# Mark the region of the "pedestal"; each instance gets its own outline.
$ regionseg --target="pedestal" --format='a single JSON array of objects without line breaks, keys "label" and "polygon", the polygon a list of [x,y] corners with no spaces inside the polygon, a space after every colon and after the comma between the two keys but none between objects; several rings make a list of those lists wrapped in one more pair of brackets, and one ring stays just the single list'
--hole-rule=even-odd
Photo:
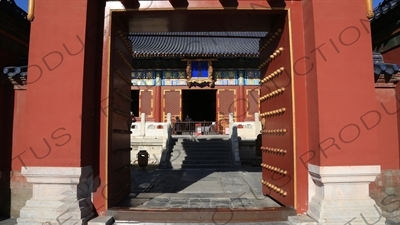
[{"label": "pedestal", "polygon": [[93,188],[93,171],[90,165],[85,167],[22,167],[22,175],[26,177],[28,182],[33,185],[33,194],[31,199],[27,201],[25,206],[20,210],[20,216],[17,220],[19,225],[64,224],[62,225],[77,224],[84,224],[95,215],[91,199],[91,195]]},{"label": "pedestal", "polygon": [[319,222],[320,225],[363,225],[368,224],[385,225],[385,219],[382,215],[380,208],[376,204],[374,200],[369,197],[369,183],[375,180],[377,175],[380,174],[380,166],[318,166],[309,164],[309,170],[313,183],[309,186],[314,185],[315,191],[309,204],[308,215],[312,218]]}]

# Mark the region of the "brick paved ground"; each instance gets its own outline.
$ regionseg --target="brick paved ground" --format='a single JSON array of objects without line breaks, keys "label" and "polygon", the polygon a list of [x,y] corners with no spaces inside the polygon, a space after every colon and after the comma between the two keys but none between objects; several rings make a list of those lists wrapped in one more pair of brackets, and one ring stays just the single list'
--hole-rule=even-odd
[{"label": "brick paved ground", "polygon": [[148,168],[144,170],[134,167],[132,170],[132,193],[130,201],[131,207],[142,208],[249,208],[278,207],[279,205],[267,197],[263,196],[261,192],[261,175],[260,168],[248,167],[247,170],[232,170],[224,171],[212,169],[168,170],[158,170],[155,168]]}]

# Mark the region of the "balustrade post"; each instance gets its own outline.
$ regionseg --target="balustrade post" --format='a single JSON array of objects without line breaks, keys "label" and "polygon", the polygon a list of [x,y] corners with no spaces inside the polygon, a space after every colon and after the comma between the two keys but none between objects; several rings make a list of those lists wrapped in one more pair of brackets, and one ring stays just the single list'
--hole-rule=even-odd
[{"label": "balustrade post", "polygon": [[229,136],[232,137],[232,133],[234,124],[234,117],[233,113],[229,113]]},{"label": "balustrade post", "polygon": [[260,131],[262,130],[262,124],[260,120],[259,119],[259,113],[255,113],[254,116],[254,134],[256,137],[259,133],[260,135]]},{"label": "balustrade post", "polygon": [[140,129],[140,136],[144,136],[146,135],[145,132],[146,126],[145,128],[146,124],[146,117],[145,113],[141,113]]}]

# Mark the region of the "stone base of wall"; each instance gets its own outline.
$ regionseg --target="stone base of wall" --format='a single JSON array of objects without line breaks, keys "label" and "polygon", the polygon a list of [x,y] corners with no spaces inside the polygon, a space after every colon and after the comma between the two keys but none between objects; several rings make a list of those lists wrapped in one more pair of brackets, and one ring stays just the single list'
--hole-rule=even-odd
[{"label": "stone base of wall", "polygon": [[29,200],[32,196],[32,184],[28,183],[26,178],[21,174],[21,171],[12,171],[11,174],[11,180],[10,184],[11,192],[11,216],[12,218],[16,218],[20,216],[20,211],[24,206],[25,205],[27,200]]},{"label": "stone base of wall", "polygon": [[376,180],[369,185],[370,191],[370,197],[375,200],[376,204],[381,208],[382,212],[382,216],[386,218],[389,224],[393,223],[400,223],[400,170],[382,170],[380,175],[377,176]]},{"label": "stone base of wall", "polygon": [[91,201],[91,195],[93,191],[93,171],[91,166],[85,167],[26,167],[21,169],[21,174],[26,177],[27,181],[33,185],[32,198],[29,199],[20,211],[20,215],[16,222],[20,225],[66,224],[83,225],[94,216],[94,207]]},{"label": "stone base of wall", "polygon": [[307,214],[321,225],[342,225],[346,224],[357,225],[373,224],[380,225],[385,225],[385,219],[382,215],[381,210],[376,205],[374,201],[369,195],[369,184],[379,175],[381,170],[379,165],[353,166],[320,166],[309,164],[309,172],[312,179],[309,185],[311,197]]}]

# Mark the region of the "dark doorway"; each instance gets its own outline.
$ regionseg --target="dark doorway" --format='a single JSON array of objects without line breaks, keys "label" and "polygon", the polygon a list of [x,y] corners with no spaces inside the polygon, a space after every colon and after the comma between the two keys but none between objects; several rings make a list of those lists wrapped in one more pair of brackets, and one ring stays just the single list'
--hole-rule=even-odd
[{"label": "dark doorway", "polygon": [[183,120],[188,114],[192,119],[194,121],[216,121],[216,90],[182,90],[182,114]]},{"label": "dark doorway", "polygon": [[139,90],[131,90],[131,100],[132,98],[131,107],[131,113],[132,111],[134,115],[138,117],[139,115],[140,117],[139,112]]}]

